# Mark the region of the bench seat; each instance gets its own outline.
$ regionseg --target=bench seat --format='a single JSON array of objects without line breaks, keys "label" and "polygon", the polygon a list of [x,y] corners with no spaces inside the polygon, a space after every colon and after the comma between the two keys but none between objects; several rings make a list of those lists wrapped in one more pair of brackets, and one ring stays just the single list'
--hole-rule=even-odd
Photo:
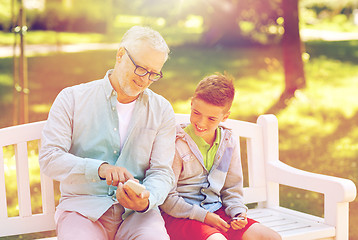
[{"label": "bench seat", "polygon": [[324,219],[285,208],[279,207],[274,208],[249,209],[248,213],[248,217],[254,219],[264,225],[276,231],[286,240],[298,240],[327,239],[334,239],[335,235],[335,230],[334,226],[330,226],[324,223]]}]

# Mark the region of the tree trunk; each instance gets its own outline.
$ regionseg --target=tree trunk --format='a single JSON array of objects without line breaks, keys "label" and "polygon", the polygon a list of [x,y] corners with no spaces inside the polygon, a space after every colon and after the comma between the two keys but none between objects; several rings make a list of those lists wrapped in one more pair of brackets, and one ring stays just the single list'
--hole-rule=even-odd
[{"label": "tree trunk", "polygon": [[285,76],[285,88],[279,99],[266,113],[278,114],[281,110],[286,108],[288,104],[290,99],[294,97],[295,92],[299,89],[304,88],[306,84],[304,72],[304,68],[302,58],[301,42],[300,38],[299,29],[298,0],[282,0],[282,5],[284,21],[284,29],[285,31],[282,40],[283,60]]},{"label": "tree trunk", "polygon": [[299,31],[298,1],[299,0],[282,0],[282,4],[284,21],[284,30],[285,30],[282,41],[283,53],[283,57],[285,76],[285,89],[283,95],[287,98],[293,97],[296,90],[303,88],[306,86],[302,56],[301,43]]}]

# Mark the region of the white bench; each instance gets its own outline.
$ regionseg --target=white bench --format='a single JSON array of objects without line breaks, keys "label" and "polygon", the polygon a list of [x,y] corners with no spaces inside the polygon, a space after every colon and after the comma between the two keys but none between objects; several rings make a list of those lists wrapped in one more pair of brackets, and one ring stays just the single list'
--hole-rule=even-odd
[{"label": "white bench", "polygon": [[[288,240],[330,239],[349,240],[349,203],[356,198],[356,187],[352,181],[345,179],[316,174],[296,169],[285,164],[279,160],[278,151],[278,123],[276,117],[272,115],[263,115],[258,118],[257,124],[230,119],[225,122],[226,126],[232,128],[235,134],[242,139],[246,139],[248,172],[248,187],[245,187],[244,194],[246,203],[257,203],[257,208],[249,210],[248,216],[255,219],[279,232],[283,239]],[[43,210],[38,214],[32,214],[29,174],[27,142],[40,139],[43,126],[45,121],[22,125],[1,129],[0,130],[0,237],[54,230],[55,226],[53,218],[55,210],[54,189],[52,180],[46,176],[41,174],[41,190]],[[279,206],[279,188],[280,184],[310,191],[322,193],[324,197],[324,218],[318,217]],[[4,172],[5,174],[3,146],[15,145],[16,172],[18,186],[19,216],[8,218]],[[182,114],[176,114],[177,122],[188,122],[190,116]]]}]

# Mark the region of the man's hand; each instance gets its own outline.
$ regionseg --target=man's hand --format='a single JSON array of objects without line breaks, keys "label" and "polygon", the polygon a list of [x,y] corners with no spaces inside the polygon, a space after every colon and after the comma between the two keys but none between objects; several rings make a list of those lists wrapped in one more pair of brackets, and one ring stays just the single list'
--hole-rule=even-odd
[{"label": "man's hand", "polygon": [[149,199],[150,193],[148,190],[144,190],[140,195],[138,195],[128,186],[126,186],[121,183],[120,182],[117,188],[116,195],[116,196],[119,203],[120,204],[124,207],[136,211],[143,212],[147,210],[149,206]]},{"label": "man's hand", "polygon": [[230,222],[230,224],[234,231],[235,230],[236,230],[244,228],[247,224],[248,223],[246,213],[242,213],[238,216],[240,217],[244,217],[244,220],[234,220]]},{"label": "man's hand", "polygon": [[123,183],[129,179],[134,179],[133,175],[125,168],[111,165],[106,163],[104,163],[99,167],[98,171],[99,177],[103,179],[106,179],[107,185],[110,185],[117,186],[120,182]]},{"label": "man's hand", "polygon": [[210,212],[208,212],[205,217],[204,222],[205,223],[213,227],[214,227],[223,232],[227,232],[229,230],[230,226],[229,224],[218,215],[214,213]]}]

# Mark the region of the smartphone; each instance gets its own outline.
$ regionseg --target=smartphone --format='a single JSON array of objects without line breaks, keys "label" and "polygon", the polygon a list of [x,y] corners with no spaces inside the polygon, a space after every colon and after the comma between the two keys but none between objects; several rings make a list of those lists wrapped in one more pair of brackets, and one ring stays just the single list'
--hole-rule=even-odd
[{"label": "smartphone", "polygon": [[138,195],[139,195],[146,189],[145,186],[135,181],[130,179],[131,180],[128,180],[123,184],[128,186]]},{"label": "smartphone", "polygon": [[245,220],[245,217],[241,216],[237,216],[239,217],[234,217],[228,220],[228,221],[226,222],[230,224],[232,221],[237,220]]}]

